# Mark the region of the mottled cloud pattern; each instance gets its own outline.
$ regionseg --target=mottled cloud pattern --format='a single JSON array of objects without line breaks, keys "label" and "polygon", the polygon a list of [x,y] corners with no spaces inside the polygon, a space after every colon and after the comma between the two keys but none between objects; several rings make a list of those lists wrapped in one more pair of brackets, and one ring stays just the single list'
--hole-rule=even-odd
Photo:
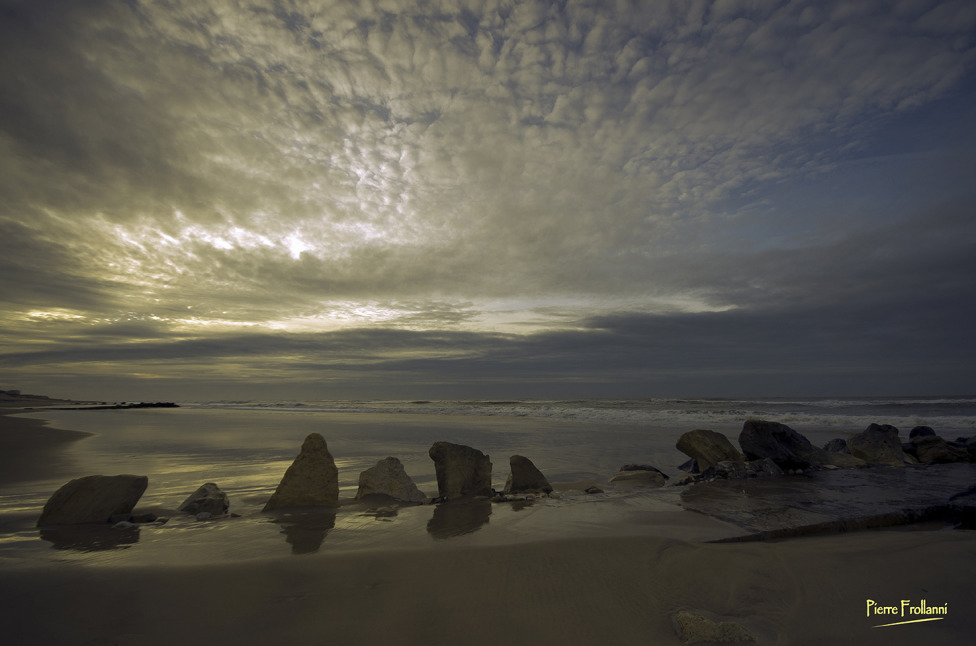
[{"label": "mottled cloud pattern", "polygon": [[469,0],[458,2],[227,0],[34,3],[4,0],[0,4],[0,269],[0,362],[11,385],[71,391],[80,380],[134,397],[254,394],[249,389],[302,396],[554,395],[761,392],[957,391],[976,354],[964,323],[973,316],[976,237],[973,193],[976,6],[965,0],[814,2],[778,0],[631,2]]}]

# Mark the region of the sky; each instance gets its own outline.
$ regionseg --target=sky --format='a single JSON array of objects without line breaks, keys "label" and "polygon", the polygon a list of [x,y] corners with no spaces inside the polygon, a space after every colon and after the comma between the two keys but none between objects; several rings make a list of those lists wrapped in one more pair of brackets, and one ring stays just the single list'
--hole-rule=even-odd
[{"label": "sky", "polygon": [[177,400],[760,396],[973,395],[976,382],[976,5],[970,0],[750,0],[598,1],[0,0],[0,388],[98,400]]}]

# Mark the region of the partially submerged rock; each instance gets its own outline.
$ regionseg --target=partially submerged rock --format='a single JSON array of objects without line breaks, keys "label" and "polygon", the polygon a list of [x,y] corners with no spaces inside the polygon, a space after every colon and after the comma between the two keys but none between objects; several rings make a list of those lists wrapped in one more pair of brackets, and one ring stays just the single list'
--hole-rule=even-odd
[{"label": "partially submerged rock", "polygon": [[300,453],[286,471],[275,492],[265,506],[263,511],[291,507],[338,507],[338,469],[323,437],[317,433],[310,433],[304,441]]},{"label": "partially submerged rock", "polygon": [[113,516],[130,514],[148,486],[148,476],[124,475],[109,476],[99,475],[91,475],[72,480],[64,485],[55,492],[45,505],[37,522],[37,526],[68,524],[107,523]]},{"label": "partially submerged rock", "polygon": [[736,449],[725,435],[714,431],[702,429],[696,429],[683,434],[676,443],[676,448],[696,461],[700,471],[704,471],[721,461],[745,462],[742,453]]},{"label": "partially submerged rock", "polygon": [[492,465],[488,455],[468,446],[439,441],[434,443],[429,450],[429,456],[434,461],[439,497],[449,499],[466,496],[492,496],[491,473]]},{"label": "partially submerged rock", "polygon": [[829,452],[814,446],[806,437],[784,424],[759,420],[747,420],[739,436],[739,442],[746,457],[750,460],[770,459],[785,471],[791,471],[828,466],[845,467],[863,466],[862,460],[843,453]]},{"label": "partially submerged rock", "polygon": [[211,516],[221,516],[227,514],[229,507],[229,500],[226,494],[214,483],[205,483],[189,496],[179,507],[179,511],[195,515],[206,513]]},{"label": "partially submerged rock", "polygon": [[609,481],[614,484],[630,486],[651,487],[655,488],[664,486],[669,477],[658,469],[650,465],[624,465]]},{"label": "partially submerged rock", "polygon": [[377,462],[375,466],[361,472],[359,479],[359,487],[355,498],[359,500],[373,496],[381,496],[391,498],[397,501],[412,503],[423,503],[427,502],[427,497],[407,474],[400,460],[394,457],[388,457]]},{"label": "partially submerged rock", "polygon": [[906,455],[900,442],[898,429],[889,425],[871,424],[861,433],[852,437],[848,440],[848,445],[853,456],[870,463],[878,463],[896,466],[903,466],[906,462]]},{"label": "partially submerged rock", "polygon": [[967,449],[950,443],[936,435],[916,434],[911,441],[915,454],[920,462],[926,464],[942,464],[956,462],[966,462],[971,460]]},{"label": "partially submerged rock", "polygon": [[553,489],[546,477],[528,458],[518,455],[512,455],[510,459],[511,470],[502,493],[508,494],[515,493],[551,493]]},{"label": "partially submerged rock", "polygon": [[724,621],[716,622],[700,614],[683,610],[676,613],[673,617],[673,624],[678,637],[683,644],[710,643],[736,643],[755,642],[756,638],[738,623]]},{"label": "partially submerged rock", "polygon": [[785,424],[760,420],[746,420],[738,439],[743,452],[748,459],[753,460],[768,458],[772,460],[781,468],[785,470],[805,469],[812,466],[811,457],[820,450],[813,446],[808,439]]}]

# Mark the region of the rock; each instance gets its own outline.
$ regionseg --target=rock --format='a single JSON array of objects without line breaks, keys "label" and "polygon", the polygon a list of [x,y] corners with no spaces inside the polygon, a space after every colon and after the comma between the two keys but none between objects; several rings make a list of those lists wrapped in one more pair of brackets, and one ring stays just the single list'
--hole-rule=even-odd
[{"label": "rock", "polygon": [[135,515],[131,516],[131,522],[138,524],[145,524],[154,523],[161,520],[166,523],[166,519],[161,519],[152,513],[145,513],[143,514]]},{"label": "rock", "polygon": [[827,453],[837,453],[850,454],[850,450],[845,439],[841,438],[834,438],[826,443],[823,448]]},{"label": "rock", "polygon": [[465,496],[491,496],[491,470],[492,466],[489,456],[471,447],[440,441],[434,443],[429,450],[429,456],[434,461],[439,497],[450,499]]},{"label": "rock", "polygon": [[744,462],[727,460],[719,462],[701,475],[703,479],[715,478],[736,479],[755,477],[761,477],[780,476],[784,474],[783,470],[779,468],[773,460],[769,458]]},{"label": "rock", "polygon": [[227,495],[214,483],[206,483],[201,486],[184,501],[179,508],[179,511],[195,515],[203,512],[207,512],[214,516],[218,516],[226,514],[229,508],[229,501]]},{"label": "rock", "polygon": [[861,433],[852,437],[848,440],[848,445],[853,456],[871,463],[880,463],[895,466],[903,466],[906,461],[906,455],[901,445],[898,429],[889,425],[872,424]]},{"label": "rock", "polygon": [[628,486],[655,487],[663,487],[669,477],[655,467],[648,465],[624,465],[610,480],[611,483]]},{"label": "rock", "polygon": [[37,523],[38,526],[63,524],[106,523],[113,515],[123,514],[128,516],[148,486],[148,477],[131,475],[106,476],[102,475],[92,475],[72,480],[57,490],[47,502]]},{"label": "rock", "polygon": [[744,462],[744,457],[732,444],[725,435],[709,430],[697,429],[684,433],[675,444],[677,449],[697,461],[700,470],[704,471],[721,461]]},{"label": "rock", "polygon": [[739,624],[732,622],[715,622],[702,615],[683,610],[676,613],[673,617],[674,628],[680,641],[685,644],[693,644],[703,642],[733,643],[756,642],[755,637]]},{"label": "rock", "polygon": [[602,488],[595,486],[590,486],[583,491],[588,494],[602,494],[606,492]]},{"label": "rock", "polygon": [[926,464],[940,464],[956,462],[968,462],[970,458],[969,452],[965,449],[954,445],[935,435],[916,435],[911,442],[914,448],[914,452],[920,462]]},{"label": "rock", "polygon": [[813,446],[808,439],[788,426],[780,423],[760,420],[746,420],[738,439],[745,457],[750,460],[772,459],[779,467],[785,470],[809,467],[826,463],[830,460],[825,451]]},{"label": "rock", "polygon": [[700,469],[697,461],[693,459],[690,459],[678,466],[678,469],[686,473],[691,474],[699,473]]},{"label": "rock", "polygon": [[196,520],[201,521],[211,520],[214,516],[212,513],[204,511],[205,512],[200,512],[195,515]]},{"label": "rock", "polygon": [[547,479],[530,459],[514,454],[510,459],[511,472],[506,482],[503,492],[504,494],[519,493],[550,493],[553,489]]},{"label": "rock", "polygon": [[265,506],[264,511],[289,507],[338,507],[338,471],[333,457],[329,452],[324,438],[319,433],[310,433],[304,441],[300,453],[286,471],[276,490]]},{"label": "rock", "polygon": [[919,436],[935,436],[936,434],[934,430],[930,427],[926,426],[915,426],[909,433],[909,440],[913,439]]},{"label": "rock", "polygon": [[369,496],[385,496],[401,502],[418,503],[426,503],[427,497],[407,474],[401,462],[396,457],[388,457],[377,462],[375,466],[361,472],[359,479],[359,486],[356,496],[356,500],[361,500]]}]

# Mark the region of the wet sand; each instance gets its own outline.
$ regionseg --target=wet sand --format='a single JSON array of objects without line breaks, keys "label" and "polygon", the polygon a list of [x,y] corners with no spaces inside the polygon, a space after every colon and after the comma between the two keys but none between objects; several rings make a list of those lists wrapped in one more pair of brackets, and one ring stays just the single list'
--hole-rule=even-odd
[{"label": "wet sand", "polygon": [[85,432],[52,428],[43,420],[18,417],[11,415],[24,411],[19,407],[0,407],[0,486],[18,482],[57,477],[70,472],[70,465],[63,455],[63,451],[68,445],[90,436]]},{"label": "wet sand", "polygon": [[[359,644],[375,641],[396,644],[680,644],[671,620],[680,609],[743,625],[762,644],[918,644],[969,644],[976,628],[976,595],[972,588],[976,546],[975,534],[935,524],[755,543],[706,543],[741,529],[661,500],[637,497],[593,502],[560,501],[518,511],[511,505],[474,504],[469,507],[408,507],[386,522],[347,506],[331,518],[246,518],[210,523],[174,518],[164,527],[124,533],[104,527],[97,530],[118,540],[113,549],[87,554],[85,544],[65,545],[31,539],[44,547],[44,558],[0,561],[0,601],[5,642],[21,644]],[[5,448],[0,468],[46,469],[78,434],[4,415],[0,421]],[[867,616],[867,600],[898,607],[902,600],[949,608],[940,621],[876,628],[901,618]],[[238,545],[250,545],[247,554],[234,553]]]},{"label": "wet sand", "polygon": [[[678,610],[690,610],[742,625],[762,644],[968,644],[976,627],[971,581],[976,543],[963,532],[888,531],[801,539],[776,543],[706,544],[656,538],[587,539],[531,543],[501,547],[444,545],[442,549],[404,551],[391,549],[203,566],[90,567],[67,565],[6,571],[0,582],[6,639],[17,644],[356,644],[371,643],[416,644],[679,644],[671,619]],[[935,605],[948,604],[949,614],[941,621],[877,628],[891,618],[866,616],[866,600],[896,606],[903,599]]]}]

